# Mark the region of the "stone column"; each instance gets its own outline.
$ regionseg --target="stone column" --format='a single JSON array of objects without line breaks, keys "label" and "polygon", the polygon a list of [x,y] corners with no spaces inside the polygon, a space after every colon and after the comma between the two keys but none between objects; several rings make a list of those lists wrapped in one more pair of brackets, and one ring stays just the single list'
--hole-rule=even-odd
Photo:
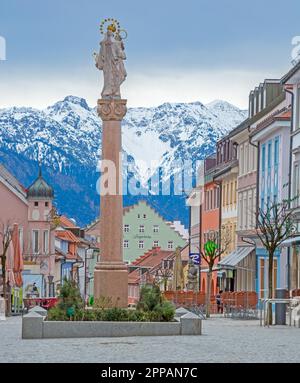
[{"label": "stone column", "polygon": [[[107,160],[112,161],[115,165],[116,172],[115,177],[115,193],[111,194],[101,195],[100,224],[100,261],[96,264],[94,276],[94,298],[110,298],[112,306],[124,307],[128,307],[128,273],[126,264],[123,261],[123,212],[122,179],[122,166],[120,159],[120,154],[122,149],[121,140],[121,122],[126,113],[126,100],[120,99],[98,99],[98,115],[103,120],[102,129],[102,160]],[[106,169],[101,168],[102,172]]]}]

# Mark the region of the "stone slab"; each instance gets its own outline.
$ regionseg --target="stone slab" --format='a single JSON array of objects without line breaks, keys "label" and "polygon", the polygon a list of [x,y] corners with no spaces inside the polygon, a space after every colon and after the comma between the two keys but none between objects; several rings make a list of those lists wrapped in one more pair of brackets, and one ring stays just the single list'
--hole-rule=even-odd
[{"label": "stone slab", "polygon": [[0,297],[0,320],[4,320],[6,319],[5,314],[5,302],[4,298]]},{"label": "stone slab", "polygon": [[22,317],[22,338],[25,339],[38,339],[43,338],[43,325],[44,317],[34,312],[32,312]]},{"label": "stone slab", "polygon": [[29,310],[29,313],[34,312],[44,317],[48,316],[47,315],[47,310],[40,306],[35,306]]},{"label": "stone slab", "polygon": [[175,312],[175,317],[180,317],[188,313],[189,311],[183,307],[180,307],[176,309]]},{"label": "stone slab", "polygon": [[197,315],[192,313],[188,313],[180,317],[181,329],[181,335],[201,335],[202,333],[202,321]]},{"label": "stone slab", "polygon": [[159,336],[180,335],[181,324],[177,322],[105,322],[107,321],[99,322],[78,322],[72,321],[74,322],[45,321],[43,324],[43,338],[73,338],[96,337],[120,337],[143,336]]}]

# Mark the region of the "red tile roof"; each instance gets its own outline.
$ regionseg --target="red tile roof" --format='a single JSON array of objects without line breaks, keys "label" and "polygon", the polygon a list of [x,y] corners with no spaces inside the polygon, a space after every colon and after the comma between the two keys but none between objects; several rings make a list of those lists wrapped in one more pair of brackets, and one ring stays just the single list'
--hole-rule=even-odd
[{"label": "red tile roof", "polygon": [[139,269],[142,268],[147,268],[150,270],[149,271],[153,268],[159,265],[160,265],[161,261],[174,253],[173,251],[162,250],[158,247],[159,248],[153,248],[132,262],[132,265],[137,267],[137,269],[129,273],[128,278],[128,282],[131,283],[138,283],[140,278],[140,273]]},{"label": "red tile roof", "polygon": [[138,258],[134,261],[133,260],[132,265],[142,267],[140,266],[147,267],[152,267],[156,265],[161,262],[161,260],[167,257],[173,253],[174,251],[161,250],[161,249],[162,248],[158,247],[147,251],[146,253]]},{"label": "red tile roof", "polygon": [[69,242],[80,243],[80,241],[71,231],[65,230],[56,230],[55,232],[55,236],[58,238],[62,239]]},{"label": "red tile roof", "polygon": [[75,228],[77,227],[74,223],[73,221],[66,217],[67,216],[62,215],[61,217],[60,215],[59,222],[60,220],[60,225],[64,227],[65,228]]}]

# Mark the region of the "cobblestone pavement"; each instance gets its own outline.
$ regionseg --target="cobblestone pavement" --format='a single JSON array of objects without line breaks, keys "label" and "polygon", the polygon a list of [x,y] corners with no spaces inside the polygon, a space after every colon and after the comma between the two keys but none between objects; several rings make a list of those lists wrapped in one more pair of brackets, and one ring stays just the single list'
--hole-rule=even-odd
[{"label": "cobblestone pavement", "polygon": [[111,338],[61,339],[21,340],[21,317],[14,317],[4,321],[0,321],[0,362],[107,362],[246,362],[300,362],[300,329],[286,326],[276,326],[268,328],[260,327],[258,321],[245,321],[222,318],[212,318],[203,322],[203,336],[147,337]]}]

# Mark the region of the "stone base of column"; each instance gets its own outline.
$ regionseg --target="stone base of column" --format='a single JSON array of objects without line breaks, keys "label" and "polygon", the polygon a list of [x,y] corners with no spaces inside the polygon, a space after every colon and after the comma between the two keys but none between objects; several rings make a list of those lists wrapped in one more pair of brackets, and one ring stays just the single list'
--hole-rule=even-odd
[{"label": "stone base of column", "polygon": [[122,262],[98,262],[95,268],[94,275],[94,300],[98,299],[102,300],[108,307],[113,307],[128,308],[128,272],[126,264]]}]

